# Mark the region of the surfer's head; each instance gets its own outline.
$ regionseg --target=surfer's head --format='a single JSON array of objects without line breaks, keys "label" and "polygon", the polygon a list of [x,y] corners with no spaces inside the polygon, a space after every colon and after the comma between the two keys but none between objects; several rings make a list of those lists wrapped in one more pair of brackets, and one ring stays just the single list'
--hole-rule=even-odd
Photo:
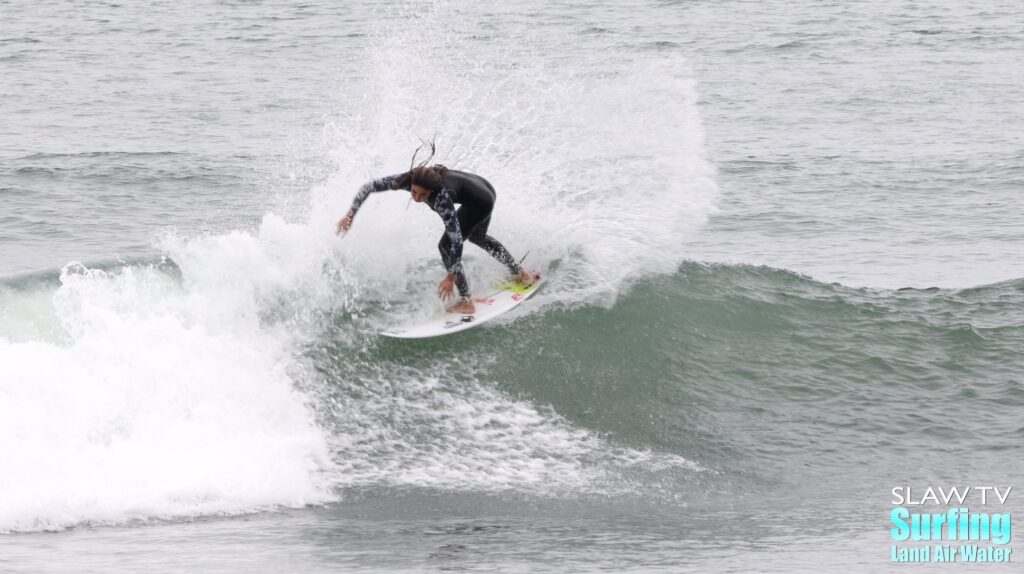
[{"label": "surfer's head", "polygon": [[441,191],[443,178],[448,169],[443,164],[429,167],[416,167],[402,175],[395,183],[395,187],[401,189],[407,189],[411,192],[413,200],[417,202],[425,202],[434,192]]},{"label": "surfer's head", "polygon": [[427,201],[433,192],[430,190],[417,184],[413,184],[410,190],[413,201],[420,203]]}]

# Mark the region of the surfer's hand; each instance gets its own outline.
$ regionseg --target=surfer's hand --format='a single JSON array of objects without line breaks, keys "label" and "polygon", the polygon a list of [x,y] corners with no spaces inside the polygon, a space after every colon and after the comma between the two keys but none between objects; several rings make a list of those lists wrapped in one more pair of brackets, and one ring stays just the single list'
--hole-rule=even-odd
[{"label": "surfer's hand", "polygon": [[354,218],[354,213],[350,212],[338,222],[336,234],[341,235],[345,234],[351,226]]},{"label": "surfer's hand", "polygon": [[440,283],[438,287],[438,294],[443,301],[450,299],[454,296],[454,288],[455,276],[452,274],[448,274]]}]

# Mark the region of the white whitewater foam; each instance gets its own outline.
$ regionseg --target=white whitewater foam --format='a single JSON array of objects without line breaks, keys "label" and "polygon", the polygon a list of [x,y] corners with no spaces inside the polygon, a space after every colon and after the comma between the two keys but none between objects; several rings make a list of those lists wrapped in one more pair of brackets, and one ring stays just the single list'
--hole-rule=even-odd
[{"label": "white whitewater foam", "polygon": [[0,511],[0,530],[56,529],[82,522],[120,522],[133,519],[241,512],[277,505],[297,506],[331,500],[328,453],[325,440],[301,394],[293,390],[287,342],[277,332],[260,328],[254,303],[270,277],[288,280],[270,270],[268,261],[245,268],[254,255],[251,236],[236,234],[209,239],[197,239],[181,245],[185,290],[154,267],[126,267],[116,272],[93,271],[75,263],[63,269],[53,308],[65,329],[67,343],[0,341]]}]

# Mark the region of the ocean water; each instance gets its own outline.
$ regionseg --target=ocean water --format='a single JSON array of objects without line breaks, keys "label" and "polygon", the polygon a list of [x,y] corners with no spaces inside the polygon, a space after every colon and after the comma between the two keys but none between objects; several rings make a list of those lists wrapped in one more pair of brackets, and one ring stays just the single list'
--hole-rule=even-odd
[{"label": "ocean water", "polygon": [[[1024,12],[1013,2],[524,2],[501,7],[469,2],[105,2],[0,0],[0,559],[2,572],[593,572],[885,572],[911,567],[890,561],[893,487],[995,486],[1021,488],[1024,474],[1024,211],[1018,198],[1024,183]],[[343,240],[332,231],[362,181],[403,170],[421,140],[435,137],[441,163],[487,176],[499,192],[491,233],[551,279],[542,292],[504,319],[461,335],[413,343],[382,339],[379,331],[432,313],[439,266],[437,217],[399,192],[372,196]],[[500,278],[500,267],[471,245],[465,255],[472,285]],[[920,565],[913,570],[1015,572],[1011,564]],[[1022,514],[1021,493],[1001,505],[971,510]]]}]

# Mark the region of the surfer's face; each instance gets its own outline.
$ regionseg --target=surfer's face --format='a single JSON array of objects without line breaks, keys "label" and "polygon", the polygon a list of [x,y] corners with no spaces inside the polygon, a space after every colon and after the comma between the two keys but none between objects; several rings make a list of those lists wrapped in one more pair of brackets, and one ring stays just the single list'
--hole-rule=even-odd
[{"label": "surfer's face", "polygon": [[418,185],[414,184],[411,189],[411,195],[413,200],[419,203],[426,201],[430,195],[430,191],[426,188],[422,187]]}]

